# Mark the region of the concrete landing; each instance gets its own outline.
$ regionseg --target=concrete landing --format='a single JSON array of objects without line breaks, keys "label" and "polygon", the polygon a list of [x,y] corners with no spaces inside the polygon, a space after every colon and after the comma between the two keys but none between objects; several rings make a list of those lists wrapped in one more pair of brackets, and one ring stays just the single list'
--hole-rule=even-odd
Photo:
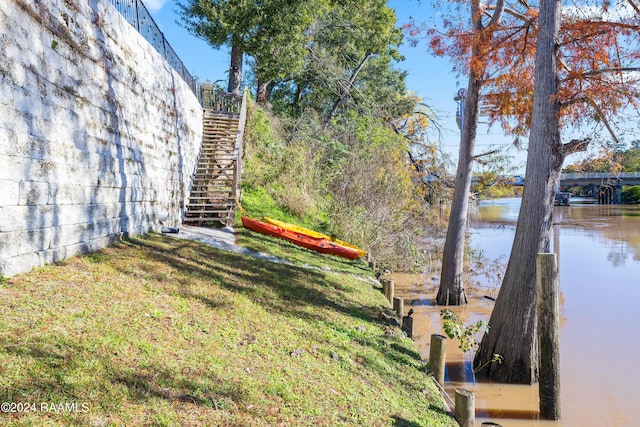
[{"label": "concrete landing", "polygon": [[277,257],[248,249],[237,244],[234,228],[228,226],[222,228],[202,227],[187,225],[183,225],[179,227],[179,233],[164,233],[168,236],[189,240],[197,241],[221,250],[237,253],[283,264],[293,265],[293,264]]}]

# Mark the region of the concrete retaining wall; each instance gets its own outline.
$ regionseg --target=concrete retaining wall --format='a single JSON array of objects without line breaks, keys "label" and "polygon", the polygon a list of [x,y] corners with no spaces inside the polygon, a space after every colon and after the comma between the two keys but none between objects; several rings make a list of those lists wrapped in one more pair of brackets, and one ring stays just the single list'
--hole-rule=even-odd
[{"label": "concrete retaining wall", "polygon": [[0,4],[0,275],[9,276],[67,257],[101,248],[123,236],[140,234],[160,229],[159,215],[168,214],[167,227],[181,223],[202,137],[202,111],[196,98],[181,78],[153,48],[105,0],[3,0]]}]

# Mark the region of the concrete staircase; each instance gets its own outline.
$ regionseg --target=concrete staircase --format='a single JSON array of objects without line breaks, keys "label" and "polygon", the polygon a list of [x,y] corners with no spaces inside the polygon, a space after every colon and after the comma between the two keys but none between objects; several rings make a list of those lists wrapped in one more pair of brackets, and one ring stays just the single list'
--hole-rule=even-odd
[{"label": "concrete staircase", "polygon": [[234,222],[240,163],[238,159],[240,155],[238,148],[238,133],[240,118],[240,114],[221,112],[205,108],[203,120],[203,138],[201,151],[183,223],[199,225],[214,225],[218,222],[228,226]]}]

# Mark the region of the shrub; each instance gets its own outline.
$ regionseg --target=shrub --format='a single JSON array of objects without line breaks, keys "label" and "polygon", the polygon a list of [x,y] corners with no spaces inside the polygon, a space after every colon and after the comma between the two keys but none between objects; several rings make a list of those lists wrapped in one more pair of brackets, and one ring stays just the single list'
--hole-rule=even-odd
[{"label": "shrub", "polygon": [[243,187],[250,190],[255,197],[272,199],[279,207],[275,215],[263,212],[266,216],[294,216],[301,223],[362,247],[372,254],[380,266],[396,270],[406,270],[425,266],[425,256],[419,245],[422,233],[434,220],[425,211],[427,205],[417,197],[412,178],[405,140],[390,129],[382,120],[353,114],[334,119],[329,127],[323,126],[321,117],[312,112],[302,115],[294,121],[273,117],[255,105],[251,105],[248,117]]},{"label": "shrub", "polygon": [[621,201],[625,204],[640,204],[640,186],[628,186],[622,188]]}]

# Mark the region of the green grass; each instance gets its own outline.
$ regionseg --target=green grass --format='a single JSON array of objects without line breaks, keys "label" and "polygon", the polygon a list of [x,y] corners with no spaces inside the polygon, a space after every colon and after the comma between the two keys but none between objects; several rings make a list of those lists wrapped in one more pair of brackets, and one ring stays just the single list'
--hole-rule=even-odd
[{"label": "green grass", "polygon": [[[263,187],[258,188],[244,187],[242,191],[242,204],[247,214],[254,218],[261,220],[265,216],[306,227],[325,234],[331,234],[331,228],[326,218],[326,212],[318,210],[318,217],[310,217],[300,218],[279,205],[267,191]],[[242,212],[238,209],[237,214],[238,223]],[[287,191],[283,189],[280,191]]]},{"label": "green grass", "polygon": [[[363,260],[349,261],[343,258],[325,255],[320,255],[306,249],[302,249],[294,244],[283,240],[257,233],[242,227],[240,217],[244,214],[237,209],[236,222],[239,226],[235,228],[238,244],[254,251],[270,254],[286,260],[298,266],[310,267],[342,273],[355,274],[371,274]],[[262,220],[265,216],[303,226],[321,232],[326,232],[326,229],[319,225],[310,218],[305,221],[300,219],[289,213],[276,203],[262,188],[258,189],[244,188],[243,193],[243,208],[246,215],[256,219]]]},{"label": "green grass", "polygon": [[123,241],[94,254],[75,258],[0,282],[0,397],[2,402],[54,405],[76,403],[78,412],[0,413],[0,425],[143,426],[235,426],[310,425],[425,426],[456,425],[443,410],[441,399],[409,338],[377,320],[385,301],[362,262],[343,261],[293,247],[285,249],[286,242],[241,235],[243,241],[303,264],[333,271],[276,264],[161,235],[150,235]]}]

